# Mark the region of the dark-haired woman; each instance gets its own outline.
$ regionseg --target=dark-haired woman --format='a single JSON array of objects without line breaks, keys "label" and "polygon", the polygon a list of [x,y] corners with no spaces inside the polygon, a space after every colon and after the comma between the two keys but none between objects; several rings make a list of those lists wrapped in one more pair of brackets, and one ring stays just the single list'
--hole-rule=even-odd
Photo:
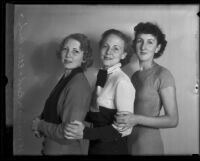
[{"label": "dark-haired woman", "polygon": [[[134,27],[135,35],[133,45],[139,61],[140,70],[136,72],[132,75],[131,80],[136,90],[136,93],[134,105],[134,114],[118,115],[116,117],[117,122],[116,126],[125,128],[124,129],[128,128],[133,127],[132,133],[128,139],[129,149],[129,153],[133,155],[160,155],[164,154],[163,142],[161,136],[159,128],[169,128],[176,127],[178,123],[178,115],[176,95],[176,90],[174,78],[169,70],[162,66],[156,63],[154,60],[162,55],[164,50],[167,43],[165,36],[157,25],[149,22],[145,23],[140,23]],[[164,115],[159,115],[162,107],[164,108]]]},{"label": "dark-haired woman", "polygon": [[115,29],[111,29],[104,32],[99,43],[100,51],[100,57],[102,64],[102,69],[104,70],[99,70],[97,77],[96,88],[95,93],[93,96],[93,101],[91,108],[86,117],[86,121],[92,123],[92,127],[85,127],[83,123],[75,121],[70,124],[64,129],[65,137],[68,139],[89,139],[90,141],[88,154],[91,155],[115,155],[128,154],[127,137],[132,131],[131,127],[119,134],[117,127],[114,126],[114,116],[117,111],[122,111],[126,113],[133,113],[133,106],[135,94],[135,90],[128,76],[121,70],[121,66],[122,66],[129,62],[132,53],[130,49],[130,39],[122,32]]},{"label": "dark-haired woman", "polygon": [[40,117],[35,118],[32,123],[32,129],[36,136],[44,136],[42,155],[61,155],[84,154],[84,149],[81,148],[84,147],[82,140],[67,140],[63,135],[63,127],[68,123],[75,120],[83,121],[87,112],[88,112],[91,98],[91,89],[87,79],[84,74],[84,70],[91,65],[92,59],[90,43],[87,37],[83,34],[79,33],[75,33],[68,36],[62,41],[60,45],[60,49],[58,53],[60,57],[65,70],[61,78],[51,93],[46,101],[45,106],[42,113]]}]

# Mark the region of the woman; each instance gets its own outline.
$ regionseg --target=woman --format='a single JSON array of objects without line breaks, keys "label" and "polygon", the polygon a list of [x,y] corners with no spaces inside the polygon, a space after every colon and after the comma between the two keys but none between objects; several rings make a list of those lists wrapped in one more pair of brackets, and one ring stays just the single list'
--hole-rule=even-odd
[{"label": "woman", "polygon": [[32,129],[36,135],[43,135],[44,137],[43,148],[42,153],[45,155],[56,155],[79,154],[83,154],[83,149],[81,149],[82,143],[80,140],[68,140],[64,138],[63,133],[63,126],[73,120],[83,121],[87,112],[88,112],[91,98],[91,89],[86,77],[83,72],[86,68],[92,64],[90,43],[87,37],[80,33],[76,33],[68,36],[62,41],[58,54],[60,54],[61,60],[65,70],[62,77],[47,99],[44,109],[41,116],[34,119],[32,125]]},{"label": "woman", "polygon": [[64,131],[66,139],[89,139],[90,141],[89,150],[88,155],[96,154],[128,154],[127,141],[127,137],[131,132],[132,129],[130,128],[123,132],[122,135],[114,128],[117,128],[113,125],[114,117],[117,111],[124,111],[127,113],[132,113],[134,100],[132,99],[135,95],[135,90],[128,76],[122,71],[120,67],[128,63],[131,56],[129,38],[125,34],[120,31],[113,29],[111,29],[104,32],[101,39],[99,44],[100,48],[100,57],[102,62],[103,70],[100,70],[97,76],[95,95],[93,95],[92,103],[91,108],[87,115],[85,120],[92,123],[92,127],[87,127],[82,123],[78,121],[75,121],[65,127]]},{"label": "woman", "polygon": [[[169,128],[176,127],[178,123],[178,113],[176,97],[176,90],[174,78],[168,69],[156,63],[154,60],[162,55],[167,43],[165,36],[157,25],[149,22],[145,23],[140,23],[134,28],[135,32],[135,38],[133,41],[133,46],[136,51],[137,56],[139,61],[140,70],[136,72],[132,75],[131,80],[136,90],[136,93],[134,105],[134,114],[120,115],[116,116],[116,126],[126,129],[127,128],[134,127],[132,133],[128,139],[129,149],[129,153],[133,155],[159,155],[164,154],[163,143],[160,132],[159,128]],[[162,107],[164,108],[164,115],[160,116],[160,112]]]}]

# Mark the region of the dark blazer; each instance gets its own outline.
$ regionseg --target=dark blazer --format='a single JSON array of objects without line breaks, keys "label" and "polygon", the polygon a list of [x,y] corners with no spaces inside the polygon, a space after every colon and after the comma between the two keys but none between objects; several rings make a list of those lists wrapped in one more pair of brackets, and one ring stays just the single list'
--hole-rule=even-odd
[{"label": "dark blazer", "polygon": [[62,91],[59,97],[57,105],[57,114],[60,118],[62,123],[58,124],[52,123],[42,120],[39,125],[39,131],[45,135],[46,136],[44,139],[43,146],[43,150],[44,154],[49,155],[58,155],[79,154],[83,154],[86,150],[82,148],[86,148],[88,147],[84,145],[85,141],[83,140],[67,140],[63,135],[63,126],[73,120],[84,121],[86,114],[89,110],[90,101],[91,97],[91,89],[87,79],[84,74],[85,73],[80,72],[82,73],[77,73],[66,85]]}]

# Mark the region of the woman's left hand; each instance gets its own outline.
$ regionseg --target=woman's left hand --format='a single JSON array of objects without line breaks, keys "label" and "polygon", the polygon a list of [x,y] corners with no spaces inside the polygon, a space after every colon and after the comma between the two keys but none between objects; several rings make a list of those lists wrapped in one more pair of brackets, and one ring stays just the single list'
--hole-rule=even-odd
[{"label": "woman's left hand", "polygon": [[82,122],[78,121],[74,120],[76,121],[71,122],[64,127],[64,137],[67,139],[82,139],[83,137],[83,131],[85,127],[85,126]]}]

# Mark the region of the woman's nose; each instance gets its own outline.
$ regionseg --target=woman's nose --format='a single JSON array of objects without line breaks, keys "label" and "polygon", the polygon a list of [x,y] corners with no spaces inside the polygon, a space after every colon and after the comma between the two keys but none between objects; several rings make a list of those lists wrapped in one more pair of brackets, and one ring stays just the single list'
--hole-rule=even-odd
[{"label": "woman's nose", "polygon": [[65,53],[65,58],[71,57],[72,56],[72,52],[68,51]]},{"label": "woman's nose", "polygon": [[111,49],[109,47],[106,51],[106,54],[109,55],[111,54]]},{"label": "woman's nose", "polygon": [[146,44],[144,43],[141,44],[141,48],[142,50],[146,49]]}]

